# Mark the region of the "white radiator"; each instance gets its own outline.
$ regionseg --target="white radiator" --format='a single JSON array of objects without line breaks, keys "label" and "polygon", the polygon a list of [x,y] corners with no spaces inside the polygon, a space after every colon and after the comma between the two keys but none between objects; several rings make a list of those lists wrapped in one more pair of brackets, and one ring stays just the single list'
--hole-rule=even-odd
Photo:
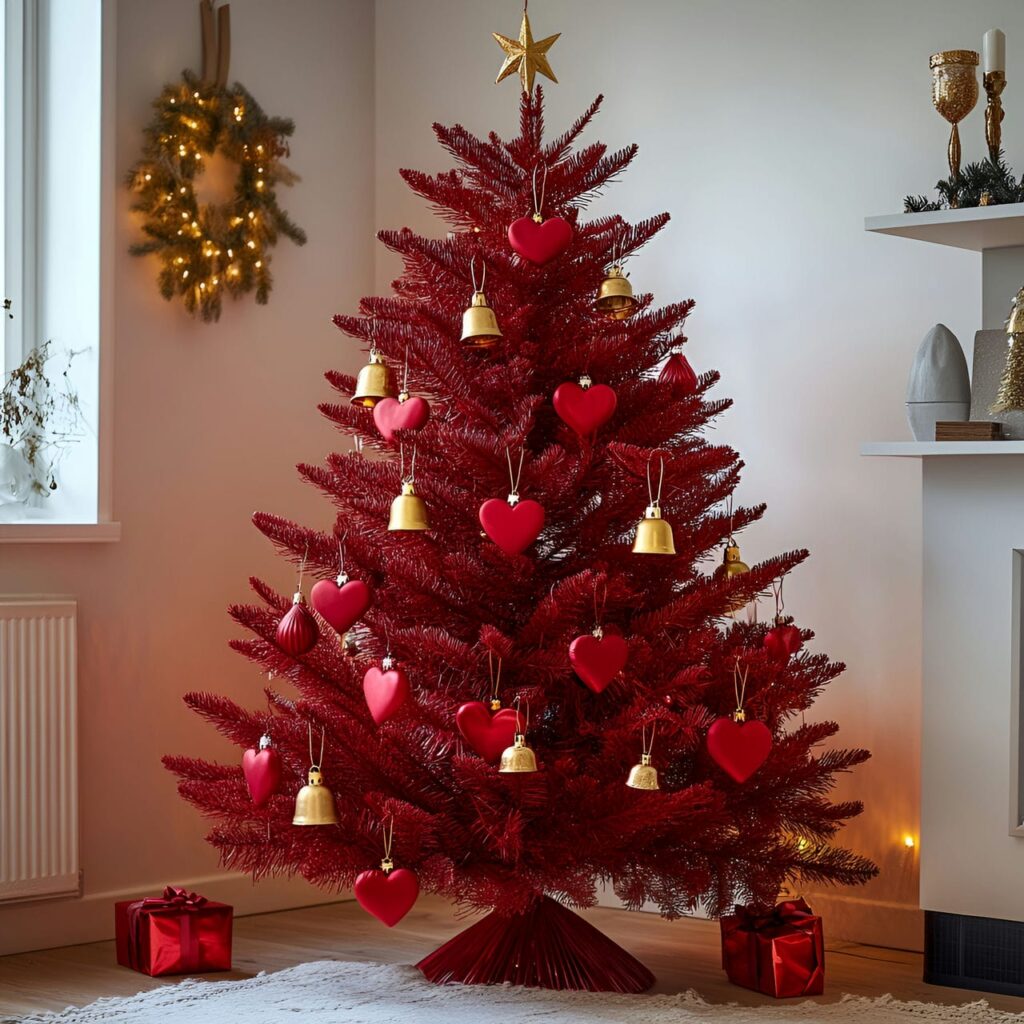
[{"label": "white radiator", "polygon": [[79,892],[76,652],[76,604],[73,600],[54,598],[0,598],[0,901],[35,899]]}]

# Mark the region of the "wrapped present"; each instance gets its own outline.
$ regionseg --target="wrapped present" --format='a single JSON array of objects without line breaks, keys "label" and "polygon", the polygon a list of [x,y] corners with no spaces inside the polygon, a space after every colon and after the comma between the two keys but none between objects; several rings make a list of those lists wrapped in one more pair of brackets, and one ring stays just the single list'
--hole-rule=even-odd
[{"label": "wrapped present", "polygon": [[824,991],[824,953],[822,919],[814,914],[802,898],[783,902],[772,908],[763,910],[737,905],[734,914],[721,917],[722,963],[730,982],[778,998],[818,995]]},{"label": "wrapped present", "polygon": [[116,946],[118,963],[150,976],[230,970],[233,908],[227,904],[211,901],[193,892],[168,886],[162,896],[115,903]]}]

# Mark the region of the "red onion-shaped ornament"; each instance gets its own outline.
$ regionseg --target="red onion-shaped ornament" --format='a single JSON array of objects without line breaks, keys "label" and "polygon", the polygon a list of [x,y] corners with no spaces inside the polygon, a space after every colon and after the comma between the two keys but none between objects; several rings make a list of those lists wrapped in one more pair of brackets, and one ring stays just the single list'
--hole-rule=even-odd
[{"label": "red onion-shaped ornament", "polygon": [[315,646],[319,636],[319,631],[315,618],[307,608],[301,590],[294,594],[292,606],[279,622],[276,633],[276,641],[279,647],[289,655],[296,657],[306,654]]},{"label": "red onion-shaped ornament", "polygon": [[672,347],[670,357],[663,367],[659,375],[659,383],[668,384],[687,394],[692,394],[697,390],[698,379],[696,374],[685,355],[681,344]]},{"label": "red onion-shaped ornament", "polygon": [[799,628],[792,624],[778,623],[766,634],[763,643],[764,649],[774,658],[780,661],[786,661],[803,647],[803,642]]}]

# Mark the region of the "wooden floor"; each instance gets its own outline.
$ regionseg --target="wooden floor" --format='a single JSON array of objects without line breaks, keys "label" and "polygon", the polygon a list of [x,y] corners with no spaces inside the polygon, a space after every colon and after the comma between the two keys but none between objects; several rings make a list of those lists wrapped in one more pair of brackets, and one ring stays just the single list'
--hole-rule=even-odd
[{"label": "wooden floor", "polygon": [[[234,929],[234,972],[206,976],[209,980],[246,977],[320,959],[413,963],[467,924],[456,917],[448,906],[436,898],[424,897],[397,927],[387,930],[352,902],[313,907],[236,919]],[[585,912],[585,917],[649,966],[659,979],[653,991],[674,993],[693,988],[710,1002],[771,1003],[770,999],[728,984],[720,967],[718,924],[691,918],[668,923],[655,915],[599,908]],[[174,984],[177,979],[152,979],[116,965],[113,941],[0,957],[0,1020],[33,1010],[58,1010],[70,1005],[84,1005],[102,996],[128,995],[161,985]],[[980,998],[976,992],[925,985],[921,980],[922,967],[920,954],[842,943],[827,943],[827,995],[821,1001],[837,1001],[843,993],[870,996],[892,993],[896,998],[957,1004]],[[1005,1009],[1024,1013],[1024,999],[986,994],[990,1004]]]}]

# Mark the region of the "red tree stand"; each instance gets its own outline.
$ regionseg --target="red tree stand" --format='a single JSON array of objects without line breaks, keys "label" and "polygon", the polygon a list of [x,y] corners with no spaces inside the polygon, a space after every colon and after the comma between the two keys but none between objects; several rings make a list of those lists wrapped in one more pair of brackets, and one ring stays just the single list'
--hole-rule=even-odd
[{"label": "red tree stand", "polygon": [[[802,648],[783,659],[763,646],[768,626],[741,612],[807,556],[794,550],[746,567],[732,541],[765,511],[730,504],[742,465],[735,450],[706,440],[704,430],[730,403],[708,395],[718,375],[659,374],[694,303],[688,300],[660,307],[616,269],[667,225],[665,213],[633,225],[613,214],[585,220],[586,206],[637,154],[577,143],[599,108],[600,98],[562,134],[545,142],[541,89],[522,99],[519,135],[508,141],[435,125],[436,137],[459,166],[436,175],[403,170],[403,178],[446,220],[439,238],[386,230],[379,237],[404,263],[392,296],[363,298],[359,315],[335,316],[337,326],[374,354],[358,378],[332,370],[326,377],[338,396],[320,407],[346,438],[343,452],[298,470],[331,504],[319,528],[260,512],[254,523],[291,563],[275,586],[253,579],[257,603],[232,607],[233,618],[250,634],[231,645],[273,678],[261,711],[206,693],[190,693],[185,701],[237,747],[228,764],[168,756],[182,795],[215,822],[209,838],[230,867],[263,875],[294,872],[333,892],[349,889],[360,872],[377,869],[393,826],[392,861],[418,878],[418,889],[490,914],[419,964],[431,979],[638,992],[651,984],[650,972],[567,908],[592,906],[603,883],[631,909],[654,903],[667,918],[701,909],[719,915],[737,900],[771,902],[787,881],[856,884],[872,876],[875,865],[831,841],[860,804],[828,801],[834,777],[865,760],[867,751],[827,748],[839,726],[803,715],[843,667],[811,649],[812,631],[801,628]],[[281,760],[280,789],[258,808],[250,798],[237,761],[266,732]],[[277,627],[289,610],[300,563],[305,593],[314,579],[318,634],[310,649],[283,642]],[[729,719],[741,701],[747,725],[725,729],[729,757],[746,765],[739,783],[705,746],[711,723]],[[334,803],[307,789],[302,805],[319,807],[320,824],[292,825],[295,801],[315,757]],[[406,389],[429,402],[429,415],[378,417],[370,409],[378,397]],[[321,612],[334,619],[345,577],[363,583],[355,624],[343,639]],[[525,736],[512,773],[499,771],[498,758],[514,736],[516,705]],[[517,508],[480,507],[519,492]],[[558,230],[538,236],[533,213]],[[741,748],[759,736],[755,765]]]},{"label": "red tree stand", "polygon": [[647,990],[655,981],[654,975],[629,953],[579,916],[549,897],[542,897],[528,911],[511,917],[494,912],[457,935],[418,963],[417,967],[434,983],[499,984],[505,983],[555,989],[580,989],[593,991],[640,992]]}]

